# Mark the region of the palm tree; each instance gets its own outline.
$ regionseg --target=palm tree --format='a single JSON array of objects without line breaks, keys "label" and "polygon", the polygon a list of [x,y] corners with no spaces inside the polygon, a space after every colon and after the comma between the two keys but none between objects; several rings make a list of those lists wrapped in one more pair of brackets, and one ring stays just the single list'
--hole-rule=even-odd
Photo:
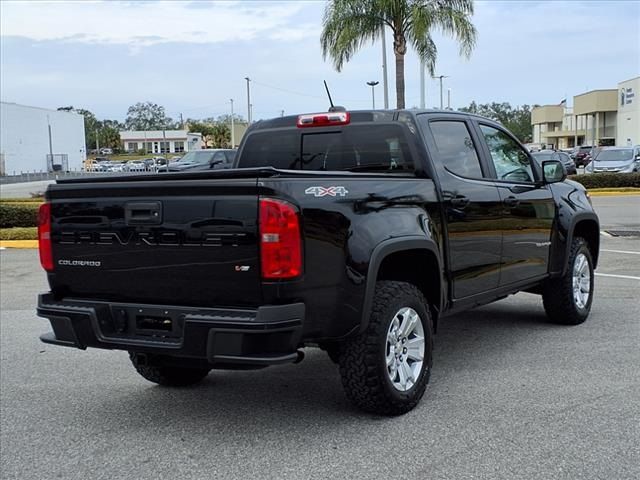
[{"label": "palm tree", "polygon": [[433,77],[437,55],[437,49],[431,35],[432,30],[438,30],[456,39],[460,46],[460,54],[468,58],[475,44],[476,38],[476,30],[470,20],[473,10],[473,0],[330,0],[325,10],[321,40],[324,59],[330,56],[339,72],[345,63],[368,41],[374,41],[384,33],[384,28],[389,27],[393,34],[393,46],[395,55],[397,108],[405,108],[404,59],[409,44],[414,48]]}]

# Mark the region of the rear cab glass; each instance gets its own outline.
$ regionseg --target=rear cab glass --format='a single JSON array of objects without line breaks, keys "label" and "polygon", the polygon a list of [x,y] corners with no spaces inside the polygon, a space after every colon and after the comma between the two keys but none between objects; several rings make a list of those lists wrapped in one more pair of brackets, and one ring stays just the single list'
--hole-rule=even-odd
[{"label": "rear cab glass", "polygon": [[328,171],[368,171],[398,173],[413,172],[414,166],[403,127],[398,124],[370,124],[349,125],[340,129],[327,128],[315,131],[309,129],[258,131],[250,134],[242,150],[238,163],[238,168],[271,167],[282,169]]}]

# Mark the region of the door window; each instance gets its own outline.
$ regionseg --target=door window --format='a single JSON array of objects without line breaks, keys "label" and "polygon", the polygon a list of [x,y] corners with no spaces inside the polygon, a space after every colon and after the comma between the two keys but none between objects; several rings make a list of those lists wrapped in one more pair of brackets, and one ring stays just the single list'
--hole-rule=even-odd
[{"label": "door window", "polygon": [[468,128],[465,122],[457,121],[432,121],[429,125],[434,138],[439,160],[441,161],[446,169],[455,174],[460,176],[472,178],[482,178],[483,176],[478,156]]},{"label": "door window", "polygon": [[485,125],[479,125],[490,152],[492,161],[495,167],[497,178],[499,180],[522,182],[533,182],[534,178],[531,167],[529,155],[520,147],[520,145],[504,132],[493,127]]}]

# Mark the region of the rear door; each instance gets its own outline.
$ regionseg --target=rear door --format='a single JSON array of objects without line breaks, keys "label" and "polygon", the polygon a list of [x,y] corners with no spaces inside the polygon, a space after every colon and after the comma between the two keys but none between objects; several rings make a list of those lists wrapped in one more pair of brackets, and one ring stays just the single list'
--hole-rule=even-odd
[{"label": "rear door", "polygon": [[68,184],[52,185],[49,192],[52,205],[52,239],[55,269],[50,278],[53,289],[66,297],[93,298],[113,301],[198,306],[259,305],[261,301],[261,286],[257,236],[258,199],[256,179],[218,179],[182,180],[167,180]]},{"label": "rear door", "polygon": [[489,168],[482,161],[477,137],[472,125],[461,115],[436,115],[424,114],[417,117],[426,140],[443,194],[443,205],[448,236],[448,256],[453,285],[453,297],[458,299],[481,293],[496,288],[499,282],[502,242],[501,222],[502,218],[502,206],[498,190],[490,176]]},{"label": "rear door", "polygon": [[548,261],[551,242],[551,231],[555,214],[555,204],[549,187],[535,185],[536,175],[532,166],[534,161],[528,153],[510,133],[494,124],[474,121],[482,140],[482,144],[489,168],[497,186],[502,204],[501,210],[503,243],[502,264],[499,284],[503,286],[524,281],[546,274],[548,270]]}]

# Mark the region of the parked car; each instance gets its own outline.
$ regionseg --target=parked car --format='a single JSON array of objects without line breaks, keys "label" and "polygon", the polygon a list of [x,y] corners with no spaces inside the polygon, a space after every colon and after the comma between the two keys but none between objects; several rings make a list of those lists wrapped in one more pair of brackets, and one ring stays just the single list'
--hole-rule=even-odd
[{"label": "parked car", "polygon": [[640,172],[640,145],[633,147],[603,147],[595,156],[586,168],[586,172],[591,173],[601,173],[605,172],[616,173],[627,173]]},{"label": "parked car", "polygon": [[100,150],[100,154],[103,155],[112,155],[113,153],[113,149],[109,148],[101,148]]},{"label": "parked car", "polygon": [[110,172],[118,173],[126,171],[125,165],[127,165],[123,162],[111,162],[111,163],[108,170]]},{"label": "parked car", "polygon": [[578,172],[576,168],[576,165],[568,154],[564,152],[559,152],[555,150],[543,150],[531,153],[531,156],[537,161],[539,165],[542,165],[542,162],[549,160],[557,160],[561,162],[564,166],[565,170],[567,171],[567,175],[574,175]]},{"label": "parked car", "polygon": [[[489,119],[454,111],[394,110],[305,114],[255,122],[243,137],[233,169],[133,177],[65,179],[49,186],[38,216],[40,257],[50,288],[38,298],[37,315],[49,319],[53,330],[40,336],[44,343],[81,349],[98,348],[128,351],[133,368],[148,381],[163,385],[185,386],[201,382],[213,368],[242,369],[303,361],[305,347],[320,346],[338,365],[347,398],[365,411],[387,415],[405,414],[419,403],[432,376],[434,332],[451,315],[525,291],[538,294],[551,322],[573,326],[587,321],[594,296],[594,271],[599,259],[600,223],[583,186],[567,179],[561,162],[550,159],[540,170],[520,142],[500,124]],[[120,376],[120,361],[105,356],[105,371]],[[148,403],[163,392],[151,388],[144,395]],[[521,302],[526,316],[531,307]],[[510,349],[519,345],[497,342]]]},{"label": "parked car", "polygon": [[146,166],[144,162],[140,160],[132,160],[134,161],[129,161],[126,165],[126,170],[133,172],[145,171],[146,170]]},{"label": "parked car", "polygon": [[587,165],[591,160],[592,153],[594,146],[579,146],[574,149],[572,158],[577,168],[578,167],[583,167]]},{"label": "parked car", "polygon": [[236,150],[230,149],[206,149],[204,150],[198,150],[190,151],[182,157],[180,161],[171,163],[166,167],[162,167],[157,170],[160,172],[167,172],[167,167],[169,172],[177,172],[189,170],[227,169],[232,167]]},{"label": "parked car", "polygon": [[543,161],[552,160],[558,160],[563,164],[568,175],[572,175],[578,173],[574,162],[567,153],[559,151],[547,150],[543,150],[539,152],[532,152],[531,155],[541,166]]}]

